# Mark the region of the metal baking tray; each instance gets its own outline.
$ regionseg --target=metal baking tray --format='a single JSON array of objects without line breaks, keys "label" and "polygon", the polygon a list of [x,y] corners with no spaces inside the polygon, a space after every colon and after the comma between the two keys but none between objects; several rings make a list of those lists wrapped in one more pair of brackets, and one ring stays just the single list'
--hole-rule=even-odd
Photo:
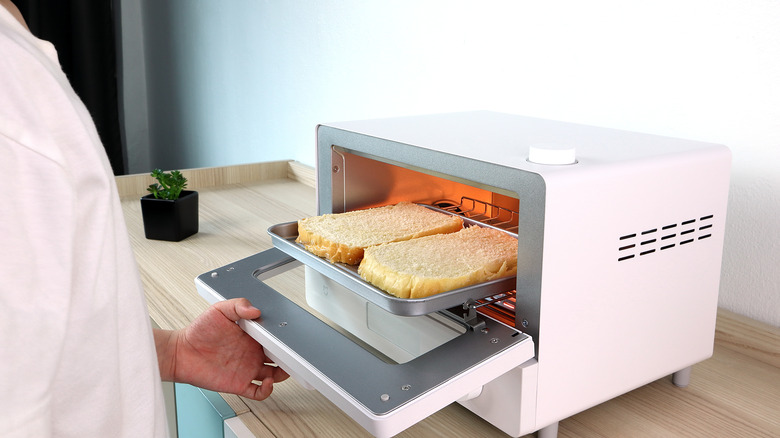
[{"label": "metal baking tray", "polygon": [[[306,250],[304,246],[295,242],[298,235],[297,221],[272,225],[268,230],[274,246],[285,253],[356,293],[370,302],[391,313],[402,316],[419,316],[463,305],[469,302],[504,293],[516,289],[516,276],[507,277],[441,293],[422,298],[412,299],[403,299],[391,295],[365,281],[357,272],[357,267],[340,263],[333,263]],[[487,226],[464,217],[464,223],[474,226]],[[516,237],[513,233],[507,233]],[[442,210],[431,208],[438,211]]]}]

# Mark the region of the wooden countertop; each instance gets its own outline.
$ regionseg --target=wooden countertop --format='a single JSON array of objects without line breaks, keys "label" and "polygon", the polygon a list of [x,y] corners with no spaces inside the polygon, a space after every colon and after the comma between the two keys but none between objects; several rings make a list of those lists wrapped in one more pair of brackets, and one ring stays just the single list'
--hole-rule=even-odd
[{"label": "wooden countertop", "polygon": [[[271,247],[266,230],[269,226],[316,214],[313,170],[293,162],[276,162],[208,169],[184,170],[192,188],[200,193],[200,230],[198,234],[178,243],[147,240],[144,236],[139,199],[152,179],[147,175],[120,176],[117,181],[128,227],[145,288],[151,319],[162,328],[178,328],[188,323],[206,308],[207,304],[196,292],[193,281],[195,276]],[[694,366],[690,387],[680,389],[672,385],[670,378],[661,379],[562,421],[559,430],[559,437],[780,437],[780,330],[721,309],[718,314],[715,349],[712,358]],[[316,391],[309,391],[291,380],[276,386],[272,396],[261,403],[229,395],[222,395],[256,437],[367,437],[367,432]],[[503,433],[458,404],[452,404],[399,435],[403,437],[440,437],[444,436],[507,437]],[[293,275],[288,281],[294,283],[303,281]]]}]

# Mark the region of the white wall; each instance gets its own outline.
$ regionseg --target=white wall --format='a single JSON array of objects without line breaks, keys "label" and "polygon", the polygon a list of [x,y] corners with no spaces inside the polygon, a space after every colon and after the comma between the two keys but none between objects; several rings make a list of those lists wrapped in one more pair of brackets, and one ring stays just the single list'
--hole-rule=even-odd
[{"label": "white wall", "polygon": [[734,160],[720,305],[780,327],[780,96],[780,2],[768,0],[552,1],[370,1],[364,0],[232,1],[139,0],[144,6],[151,154],[150,165],[170,168],[210,166],[290,158],[314,165],[314,127],[318,122],[476,109],[486,109],[721,143],[731,147]]}]

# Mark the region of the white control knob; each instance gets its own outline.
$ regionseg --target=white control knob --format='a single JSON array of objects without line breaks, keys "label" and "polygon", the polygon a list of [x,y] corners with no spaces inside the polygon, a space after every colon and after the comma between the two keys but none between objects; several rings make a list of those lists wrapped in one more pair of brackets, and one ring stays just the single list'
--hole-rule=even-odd
[{"label": "white control knob", "polygon": [[575,147],[566,145],[550,144],[538,144],[530,146],[529,151],[528,161],[536,164],[549,165],[568,165],[577,163]]}]

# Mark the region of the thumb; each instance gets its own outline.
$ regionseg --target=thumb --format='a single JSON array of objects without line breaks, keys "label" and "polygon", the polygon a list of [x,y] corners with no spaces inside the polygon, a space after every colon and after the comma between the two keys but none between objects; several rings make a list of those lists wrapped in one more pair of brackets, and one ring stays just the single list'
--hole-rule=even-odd
[{"label": "thumb", "polygon": [[259,317],[261,313],[260,310],[251,305],[250,301],[245,298],[238,298],[234,299],[218,302],[213,305],[213,307],[220,311],[224,316],[234,322],[236,322],[240,319],[255,319]]}]

